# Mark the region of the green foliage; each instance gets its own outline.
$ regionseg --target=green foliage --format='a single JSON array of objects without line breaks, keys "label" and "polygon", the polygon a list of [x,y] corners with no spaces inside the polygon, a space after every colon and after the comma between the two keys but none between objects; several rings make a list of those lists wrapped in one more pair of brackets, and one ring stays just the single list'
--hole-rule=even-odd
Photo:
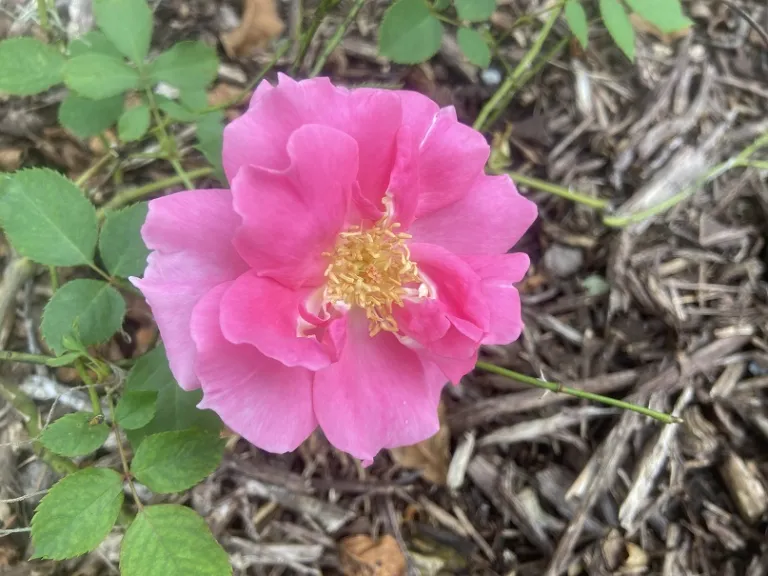
[{"label": "green foliage", "polygon": [[148,206],[146,202],[140,202],[121,210],[108,213],[100,234],[99,245],[99,251],[102,259],[107,269],[112,275],[122,277],[139,276],[143,273],[149,252],[142,239],[140,233],[148,212]]},{"label": "green foliage", "polygon": [[137,70],[131,67],[122,60],[99,53],[88,53],[68,60],[64,67],[64,80],[68,87],[84,97],[95,99],[102,99],[111,97],[139,87],[140,83],[140,76]]},{"label": "green foliage", "polygon": [[5,229],[6,235],[19,253],[41,264],[57,266],[73,266],[92,263],[98,233],[95,209],[72,182],[56,172],[46,169],[31,169],[18,172],[0,182],[0,223]]},{"label": "green foliage", "polygon": [[48,426],[43,432],[39,441],[49,450],[62,456],[73,457],[89,454],[97,449],[106,441],[110,430],[108,426],[102,422],[93,422],[95,414],[91,413],[80,412],[68,414],[60,418]]},{"label": "green foliage", "polygon": [[496,9],[496,0],[455,0],[455,5],[459,19],[475,22],[488,20]]},{"label": "green foliage", "polygon": [[663,33],[670,33],[685,29],[689,27],[693,24],[691,20],[684,15],[681,4],[679,0],[625,0],[632,11],[642,18],[655,26]]},{"label": "green foliage", "polygon": [[170,371],[164,348],[162,344],[140,358],[129,373],[125,386],[125,391],[150,390],[158,393],[155,418],[147,425],[137,430],[130,430],[126,433],[135,450],[139,448],[145,436],[165,431],[182,430],[195,427],[217,433],[221,428],[221,423],[217,415],[209,410],[200,410],[195,407],[202,398],[202,392],[198,390],[188,392],[181,389],[177,384]]},{"label": "green foliage", "polygon": [[149,51],[153,25],[153,18],[151,10],[145,0],[93,0],[93,11],[96,22],[109,41],[125,56],[137,64],[142,63],[147,56]]},{"label": "green foliage", "polygon": [[185,490],[195,485],[215,470],[221,460],[224,444],[217,434],[198,429],[164,432],[146,437],[137,450],[131,464],[131,472],[138,480],[157,493],[171,493]]},{"label": "green foliage", "polygon": [[141,139],[150,127],[150,110],[148,106],[142,103],[137,106],[125,110],[125,111],[119,119],[118,126],[118,134],[120,139],[125,142],[133,141]]},{"label": "green foliage", "polygon": [[99,53],[118,58],[122,58],[122,54],[117,49],[107,38],[102,32],[94,30],[74,40],[69,44],[68,51],[70,58],[90,53]]},{"label": "green foliage", "polygon": [[433,9],[436,11],[440,12],[448,8],[451,4],[451,0],[435,0],[432,5]]},{"label": "green foliage", "polygon": [[227,554],[217,543],[204,520],[191,509],[173,504],[148,506],[141,510],[126,532],[121,548],[120,567],[122,576],[227,576],[232,574]]},{"label": "green foliage", "polygon": [[0,92],[16,95],[30,95],[39,93],[62,81],[62,68],[64,64],[64,58],[56,49],[33,38],[25,37],[7,39],[0,43]]},{"label": "green foliage", "polygon": [[121,328],[125,309],[125,303],[121,295],[107,283],[99,280],[85,279],[77,279],[67,283],[58,290],[45,307],[41,328],[43,336],[49,347],[59,355],[67,351],[63,341],[65,337],[72,337],[87,346],[105,341]]},{"label": "green foliage", "polygon": [[80,138],[87,138],[101,133],[113,125],[121,115],[123,108],[123,95],[117,95],[110,98],[95,100],[84,98],[74,93],[70,92],[59,107],[58,117],[61,125]]},{"label": "green foliage", "polygon": [[117,422],[123,429],[130,430],[141,428],[149,423],[155,417],[158,393],[153,391],[129,391],[122,396],[115,409],[115,418]]},{"label": "green foliage", "polygon": [[635,51],[635,34],[627,13],[620,1],[621,0],[599,0],[599,6],[602,19],[609,33],[619,47],[624,53],[630,61],[634,61]]},{"label": "green foliage", "polygon": [[572,32],[583,48],[586,49],[588,42],[588,34],[589,34],[587,17],[584,9],[579,0],[567,0],[564,9],[564,14],[566,21]]},{"label": "green foliage", "polygon": [[223,126],[224,116],[222,111],[214,111],[206,114],[200,117],[196,124],[198,144],[198,148],[208,161],[216,170],[216,176],[220,181],[225,182],[226,178],[224,174],[222,162],[223,136]]},{"label": "green foliage", "polygon": [[159,109],[165,113],[171,120],[182,122],[195,122],[200,116],[200,114],[180,103],[159,95],[155,97]]},{"label": "green foliage", "polygon": [[101,541],[107,536],[115,522],[123,502],[122,479],[120,475],[112,470],[101,468],[87,468],[67,476],[54,485],[38,506],[31,524],[32,528],[31,532],[34,549],[34,558],[63,559],[82,555],[96,548]]},{"label": "green foliage", "polygon": [[169,50],[161,54],[149,65],[149,76],[155,82],[165,82],[180,89],[205,87],[213,81],[216,76],[218,67],[218,59],[215,49],[201,42],[191,41],[185,41],[175,45]]},{"label": "green foliage", "polygon": [[485,68],[490,65],[491,57],[491,52],[489,47],[482,35],[475,30],[463,27],[458,29],[457,38],[459,46],[469,61],[478,66]]},{"label": "green foliage", "polygon": [[385,12],[379,33],[379,49],[381,54],[398,63],[407,64],[413,64],[425,61],[435,55],[439,49],[441,44],[443,29],[439,20],[433,16],[425,0],[398,0]]}]

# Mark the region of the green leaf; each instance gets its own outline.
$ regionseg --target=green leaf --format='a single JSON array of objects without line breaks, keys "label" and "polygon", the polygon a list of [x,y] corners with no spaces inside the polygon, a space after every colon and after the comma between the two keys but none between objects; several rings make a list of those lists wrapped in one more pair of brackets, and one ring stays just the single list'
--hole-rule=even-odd
[{"label": "green leaf", "polygon": [[21,37],[0,41],[0,92],[15,95],[30,95],[42,92],[63,80],[62,68],[65,61],[64,57],[53,47],[31,37]]},{"label": "green leaf", "polygon": [[179,92],[179,101],[184,107],[193,112],[201,112],[209,107],[207,91],[203,88],[187,88]]},{"label": "green leaf", "polygon": [[144,271],[149,252],[141,236],[140,231],[146,219],[148,208],[147,202],[140,202],[118,211],[109,212],[102,228],[99,241],[99,249],[101,257],[107,269],[112,275],[121,277],[140,276]]},{"label": "green leaf", "polygon": [[407,64],[419,63],[430,59],[440,48],[443,31],[442,25],[431,13],[425,0],[399,0],[385,11],[379,34],[379,49],[381,54],[398,63]]},{"label": "green leaf", "polygon": [[156,406],[158,394],[153,391],[129,391],[122,396],[115,409],[115,418],[118,424],[123,428],[127,430],[140,428],[146,425],[154,418],[156,411]]},{"label": "green leaf", "polygon": [[65,284],[57,291],[45,307],[41,326],[42,334],[49,347],[59,355],[67,351],[62,340],[68,336],[77,338],[85,347],[105,341],[121,328],[125,309],[125,302],[120,294],[106,282],[89,279],[76,279]]},{"label": "green leaf", "polygon": [[470,62],[480,67],[485,68],[489,66],[491,59],[491,51],[483,37],[480,33],[472,29],[461,27],[457,33],[457,41],[462,51]]},{"label": "green leaf", "polygon": [[600,0],[599,5],[602,18],[605,25],[608,31],[618,46],[624,53],[630,61],[634,61],[635,49],[635,34],[627,13],[619,0]]},{"label": "green leaf", "polygon": [[118,124],[118,132],[120,139],[125,142],[133,141],[141,139],[150,127],[150,109],[145,103],[140,105],[127,109],[120,118]]},{"label": "green leaf", "polygon": [[455,5],[459,19],[475,22],[489,20],[496,8],[496,0],[455,0]]},{"label": "green leaf", "polygon": [[38,506],[31,523],[31,532],[34,549],[34,558],[43,558],[59,560],[84,554],[96,548],[109,533],[116,520],[123,502],[122,479],[118,473],[112,470],[103,468],[86,468],[65,477],[54,485]]},{"label": "green leaf", "polygon": [[183,491],[197,484],[216,469],[222,458],[224,442],[217,434],[195,428],[186,430],[165,432],[149,436],[144,440],[136,451],[131,466],[131,472],[138,480],[157,493],[170,493]]},{"label": "green leaf", "polygon": [[588,20],[584,9],[579,0],[566,0],[564,11],[565,18],[573,34],[585,50],[588,44]]},{"label": "green leaf", "polygon": [[98,233],[96,213],[93,206],[70,180],[51,170],[38,168],[18,172],[5,179],[0,190],[0,221],[10,241],[19,253],[41,264],[56,266],[72,266],[92,263]]},{"label": "green leaf", "polygon": [[107,38],[101,31],[93,30],[82,36],[73,40],[69,45],[69,56],[71,58],[93,52],[115,57],[122,58],[122,54],[117,49]]},{"label": "green leaf", "polygon": [[198,148],[208,161],[215,168],[217,178],[222,182],[226,182],[226,177],[224,176],[222,160],[223,134],[223,124],[224,116],[222,111],[215,111],[203,115],[196,123],[198,143]]},{"label": "green leaf", "polygon": [[140,79],[138,71],[119,59],[102,54],[90,53],[70,59],[64,66],[64,80],[68,87],[82,96],[98,100],[111,97],[139,87]]},{"label": "green leaf", "polygon": [[435,0],[432,6],[434,10],[439,12],[444,10],[448,8],[451,4],[451,0]]},{"label": "green leaf", "polygon": [[114,46],[125,56],[137,64],[142,63],[149,52],[153,23],[153,16],[146,0],[93,0],[93,11],[96,22],[101,30]]},{"label": "green leaf", "polygon": [[195,407],[202,398],[202,392],[198,390],[188,392],[181,389],[176,382],[171,373],[165,353],[164,347],[161,345],[139,358],[129,374],[125,386],[125,391],[149,390],[158,392],[156,416],[146,427],[126,432],[134,450],[139,448],[144,438],[149,435],[165,431],[182,430],[195,427],[217,433],[221,428],[221,423],[217,415],[209,410],[201,410]]},{"label": "green leaf", "polygon": [[84,98],[74,93],[70,92],[59,107],[58,117],[61,124],[77,136],[81,138],[87,138],[101,133],[113,125],[120,116],[123,108],[123,95],[117,95],[107,99],[95,100]]},{"label": "green leaf", "polygon": [[673,33],[690,27],[693,23],[683,12],[682,7],[679,0],[626,0],[631,10],[642,18],[655,26],[663,33]]},{"label": "green leaf", "polygon": [[200,114],[175,101],[156,94],[155,98],[159,109],[163,111],[171,120],[182,122],[195,122],[200,116]]},{"label": "green leaf", "polygon": [[139,512],[125,534],[122,544],[120,558],[120,571],[122,576],[228,576],[233,573],[226,553],[217,543],[205,521],[191,509],[174,504],[148,506]]},{"label": "green leaf", "polygon": [[91,413],[79,412],[78,413],[68,414],[60,418],[45,428],[40,437],[40,442],[51,451],[62,456],[73,457],[89,454],[99,448],[107,439],[110,429],[105,423],[90,424],[95,415]]},{"label": "green leaf", "polygon": [[71,365],[72,363],[83,355],[80,351],[76,352],[68,352],[64,354],[53,359],[47,361],[46,365],[52,367],[61,367]]},{"label": "green leaf", "polygon": [[153,82],[165,82],[180,89],[205,87],[216,78],[218,67],[218,59],[215,49],[201,42],[195,41],[184,41],[176,44],[169,50],[161,54],[149,65],[149,75]]}]

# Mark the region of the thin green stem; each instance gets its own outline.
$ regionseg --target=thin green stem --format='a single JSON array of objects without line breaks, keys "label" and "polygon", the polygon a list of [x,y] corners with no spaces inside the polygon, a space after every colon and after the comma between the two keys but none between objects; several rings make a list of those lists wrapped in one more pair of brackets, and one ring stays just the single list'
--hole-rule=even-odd
[{"label": "thin green stem", "polygon": [[315,34],[328,12],[339,4],[341,0],[322,0],[319,6],[315,9],[312,21],[308,29],[302,36],[299,52],[292,66],[291,70],[292,74],[296,74],[301,67]]},{"label": "thin green stem", "polygon": [[82,360],[78,359],[75,363],[75,367],[81,379],[86,385],[91,402],[93,411],[94,414],[98,415],[102,414],[101,404],[98,397],[93,380],[89,376]]},{"label": "thin green stem", "polygon": [[[184,182],[179,175],[149,183],[140,187],[126,189],[118,193],[109,201],[97,210],[97,215],[99,219],[103,219],[107,212],[116,209],[143,198],[155,192],[156,192]],[[193,180],[212,174],[214,170],[211,166],[185,172],[188,179]]]},{"label": "thin green stem", "polygon": [[549,182],[510,171],[502,172],[509,175],[516,184],[523,185],[558,196],[589,207],[599,210],[604,210],[610,207],[610,202],[606,200],[585,195],[564,187]]},{"label": "thin green stem", "polygon": [[57,270],[55,266],[48,266],[51,289],[52,293],[55,294],[59,287],[59,281],[58,274]]},{"label": "thin green stem", "polygon": [[561,393],[619,408],[636,412],[654,419],[666,424],[679,423],[683,421],[678,417],[641,406],[609,397],[573,388],[527,376],[486,362],[477,362],[476,367],[508,378],[557,393]]},{"label": "thin green stem", "polygon": [[334,34],[329,40],[320,56],[311,70],[310,77],[314,77],[319,74],[328,58],[341,41],[346,31],[364,4],[365,0],[357,0],[352,8]]},{"label": "thin green stem", "polygon": [[43,365],[53,367],[58,365],[58,359],[50,356],[27,353],[0,350],[0,361],[7,361]]},{"label": "thin green stem", "polygon": [[541,51],[542,47],[559,15],[561,11],[561,7],[552,11],[536,39],[531,47],[526,53],[514,70],[505,80],[491,98],[482,108],[473,126],[476,130],[483,130],[490,115],[528,69]]},{"label": "thin green stem", "polygon": [[188,190],[193,190],[194,186],[186,171],[183,168],[179,160],[175,158],[171,158],[169,161],[180,178]]},{"label": "thin green stem", "polygon": [[110,283],[114,282],[111,276],[96,265],[92,263],[89,263],[88,266],[95,272],[105,280]]},{"label": "thin green stem", "polygon": [[42,29],[47,33],[49,32],[49,28],[48,7],[47,0],[37,0],[37,8],[39,23]]},{"label": "thin green stem", "polygon": [[80,175],[75,182],[76,186],[81,187],[108,162],[116,157],[115,153],[113,151],[109,151],[95,162]]},{"label": "thin green stem", "polygon": [[129,486],[129,489],[139,510],[143,510],[143,505],[138,495],[134,485],[125,451],[119,431],[117,427],[115,415],[115,409],[111,394],[107,394],[106,397],[113,429],[124,474]]}]

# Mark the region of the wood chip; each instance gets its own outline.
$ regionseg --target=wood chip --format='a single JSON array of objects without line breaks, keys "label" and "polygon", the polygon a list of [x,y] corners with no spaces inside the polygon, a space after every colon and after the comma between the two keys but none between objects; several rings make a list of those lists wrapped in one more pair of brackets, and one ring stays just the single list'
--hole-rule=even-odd
[{"label": "wood chip", "polygon": [[275,0],[246,0],[242,20],[240,24],[236,29],[221,36],[222,43],[227,53],[231,58],[250,55],[254,51],[265,48],[270,41],[278,37],[283,31],[285,26],[278,13]]},{"label": "wood chip", "polygon": [[375,542],[367,535],[355,535],[343,539],[340,544],[340,549],[342,569],[345,576],[400,576],[405,573],[406,560],[395,538],[389,535],[385,535]]}]

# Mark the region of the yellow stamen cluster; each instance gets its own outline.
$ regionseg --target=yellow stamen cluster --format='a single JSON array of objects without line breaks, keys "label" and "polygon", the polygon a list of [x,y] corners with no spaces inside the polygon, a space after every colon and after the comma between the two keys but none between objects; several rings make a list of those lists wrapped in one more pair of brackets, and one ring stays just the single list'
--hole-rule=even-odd
[{"label": "yellow stamen cluster", "polygon": [[410,259],[410,253],[405,241],[410,238],[409,234],[395,232],[400,225],[396,223],[389,225],[382,219],[370,228],[364,229],[359,226],[354,226],[339,235],[333,252],[324,253],[331,259],[325,273],[327,279],[325,297],[331,301],[341,301],[352,307],[358,307],[364,310],[370,323],[370,336],[382,331],[396,332],[398,327],[392,313],[393,304],[403,305],[402,299],[407,285],[420,282],[417,266]]}]

